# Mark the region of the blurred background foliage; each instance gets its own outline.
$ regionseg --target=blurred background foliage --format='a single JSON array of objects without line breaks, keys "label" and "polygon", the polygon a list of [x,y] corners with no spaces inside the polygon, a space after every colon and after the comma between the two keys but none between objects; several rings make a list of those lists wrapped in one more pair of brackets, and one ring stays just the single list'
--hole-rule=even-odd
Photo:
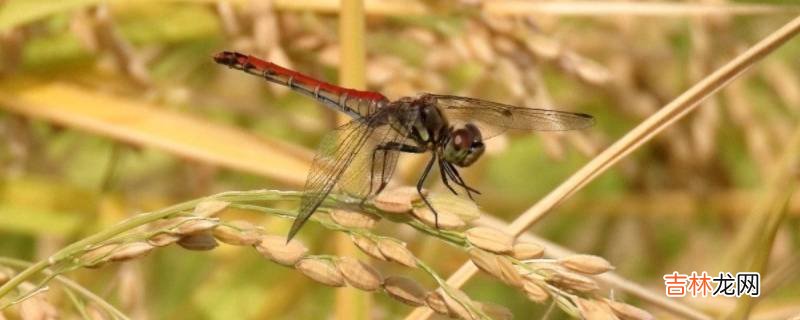
[{"label": "blurred background foliage", "polygon": [[[223,191],[263,188],[298,189],[302,184],[317,141],[336,124],[336,115],[311,100],[213,63],[211,56],[222,49],[246,52],[336,83],[339,58],[335,1],[0,1],[0,242],[0,254],[32,261],[132,214]],[[487,155],[464,172],[466,181],[484,193],[476,200],[487,213],[510,222],[598,152],[678,94],[797,13],[794,1],[767,1],[761,4],[721,1],[674,3],[687,11],[677,14],[571,14],[530,10],[509,13],[478,1],[410,2],[367,2],[367,79],[369,87],[393,98],[428,92],[463,95],[519,105],[538,106],[590,113],[598,119],[595,128],[567,134],[510,134],[490,140]],[[663,291],[662,275],[673,272],[730,271],[731,258],[744,248],[732,246],[732,239],[747,226],[743,223],[795,125],[800,105],[800,41],[794,40],[708,101],[701,108],[579,192],[532,231],[576,251],[601,255],[617,266],[618,273],[656,291]],[[267,262],[252,251],[224,246],[208,253],[165,248],[137,262],[69,274],[76,280],[137,318],[172,319],[320,319],[331,315],[335,289],[319,286],[295,272]],[[775,320],[800,311],[798,295],[800,201],[792,200],[773,247],[770,266],[777,284],[756,310],[754,318]],[[386,232],[404,240],[418,256],[446,275],[467,258],[403,226],[384,225]],[[505,304],[520,318],[539,317],[547,307],[532,304],[514,290],[480,275],[465,288],[473,298]],[[300,235],[316,252],[332,252],[331,233],[311,224]],[[411,310],[378,294],[371,315],[376,319],[401,318]],[[411,156],[402,161],[397,183],[415,183],[423,159]],[[732,306],[732,300],[686,299],[688,303],[714,315]],[[240,214],[281,235],[289,228],[286,221]],[[691,11],[710,3],[721,11]],[[56,296],[57,305],[68,306],[67,297]],[[431,189],[443,190],[432,178]],[[378,264],[384,270],[398,267]]]}]

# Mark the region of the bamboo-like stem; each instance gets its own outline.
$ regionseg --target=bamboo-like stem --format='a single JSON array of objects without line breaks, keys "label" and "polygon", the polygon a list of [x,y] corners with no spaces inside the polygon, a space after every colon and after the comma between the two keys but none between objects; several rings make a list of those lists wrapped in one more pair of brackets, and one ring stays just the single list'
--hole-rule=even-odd
[{"label": "bamboo-like stem", "polygon": [[[510,224],[507,230],[517,236],[542,219],[554,207],[636,149],[694,109],[697,105],[743,73],[759,60],[779,47],[800,32],[800,17],[797,17],[750,48],[746,51],[699,82],[662,108],[594,158]],[[456,288],[463,286],[478,270],[471,262],[466,262],[448,280],[448,284]],[[432,311],[426,308],[418,308],[405,319],[427,319],[432,315]]]},{"label": "bamboo-like stem", "polygon": [[[341,62],[339,73],[339,81],[342,86],[359,89],[364,89],[366,85],[365,64],[366,59],[364,38],[365,26],[364,5],[363,0],[342,0],[339,17],[339,35]],[[335,319],[369,319],[372,301],[372,295],[355,289],[336,290],[335,311]],[[335,238],[337,256],[354,256],[359,254],[358,250],[353,246],[350,238],[346,234],[336,233]],[[347,120],[346,116],[339,114],[339,124]]]},{"label": "bamboo-like stem", "polygon": [[[776,167],[771,180],[759,205],[756,205],[749,221],[758,220],[758,224],[742,224],[742,237],[738,240],[747,239],[752,241],[742,244],[750,250],[744,250],[751,255],[742,261],[747,261],[742,265],[738,266],[737,270],[745,270],[749,272],[758,272],[763,276],[767,270],[768,261],[779,226],[786,216],[788,203],[791,196],[797,188],[796,176],[796,167],[800,157],[800,127],[798,127],[787,145],[780,162]],[[743,295],[737,300],[736,307],[729,319],[747,319],[757,300],[749,295]],[[738,241],[733,244],[743,243]]]}]

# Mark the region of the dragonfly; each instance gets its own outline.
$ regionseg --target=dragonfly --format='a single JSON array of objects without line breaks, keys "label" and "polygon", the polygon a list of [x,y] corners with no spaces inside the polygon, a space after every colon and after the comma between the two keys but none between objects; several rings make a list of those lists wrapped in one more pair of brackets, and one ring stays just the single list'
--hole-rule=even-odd
[{"label": "dragonfly", "polygon": [[415,97],[403,97],[392,101],[379,92],[365,91],[341,87],[280,66],[253,56],[236,52],[224,51],[213,56],[215,62],[262,78],[314,99],[328,107],[348,115],[352,120],[336,128],[322,138],[307,177],[297,216],[287,236],[287,241],[291,240],[332,191],[341,192],[365,201],[383,191],[390,181],[401,153],[431,154],[416,184],[416,190],[425,204],[434,214],[436,227],[438,228],[438,214],[423,192],[423,185],[434,166],[438,166],[444,184],[453,194],[458,194],[454,186],[460,187],[471,200],[479,191],[467,185],[458,169],[468,167],[481,157],[485,149],[484,141],[508,130],[549,131],[562,131],[588,128],[594,124],[594,118],[587,114],[509,105],[467,97],[426,93]]}]

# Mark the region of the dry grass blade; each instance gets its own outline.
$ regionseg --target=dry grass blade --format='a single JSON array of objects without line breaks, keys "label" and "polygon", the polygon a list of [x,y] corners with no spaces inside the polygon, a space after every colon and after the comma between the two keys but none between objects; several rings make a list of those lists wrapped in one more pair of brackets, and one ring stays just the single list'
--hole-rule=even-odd
[{"label": "dry grass blade", "polygon": [[759,4],[731,4],[689,3],[643,2],[579,1],[547,2],[514,1],[491,1],[483,4],[484,11],[496,15],[518,15],[545,14],[579,16],[599,16],[606,17],[612,15],[662,16],[684,16],[695,15],[699,16],[718,15],[761,15],[783,13],[800,12],[800,6],[794,6]]},{"label": "dry grass blade", "polygon": [[[739,257],[738,264],[733,270],[746,270],[762,274],[766,273],[770,255],[773,251],[774,242],[779,228],[786,216],[788,203],[797,188],[797,163],[800,158],[800,126],[788,142],[781,160],[775,167],[771,180],[768,184],[764,195],[754,207],[753,212],[742,224],[742,229],[731,249],[736,250],[741,250],[748,255]],[[736,303],[736,307],[732,314],[731,319],[747,319],[758,300],[749,295],[743,295]]]},{"label": "dry grass blade", "polygon": [[[508,227],[508,231],[518,236],[545,216],[552,208],[591,181],[600,174],[669,126],[690,112],[701,102],[739,76],[756,62],[779,47],[800,32],[800,18],[799,16],[763,39],[746,51],[699,82],[662,108],[594,158],[546,196],[525,212]],[[447,283],[453,287],[459,288],[476,273],[477,269],[471,262],[467,262],[448,279]],[[428,319],[432,314],[431,310],[417,309],[406,318],[409,319]],[[686,315],[693,319],[704,319],[695,315]]]},{"label": "dry grass blade", "polygon": [[178,113],[162,110],[156,107],[110,95],[92,92],[71,84],[58,82],[24,85],[16,81],[14,85],[5,83],[0,89],[0,106],[6,110],[24,115],[28,117],[52,122],[136,145],[153,147],[185,157],[233,169],[268,177],[294,185],[303,185],[312,154],[282,142],[256,137],[233,128],[216,125]]}]

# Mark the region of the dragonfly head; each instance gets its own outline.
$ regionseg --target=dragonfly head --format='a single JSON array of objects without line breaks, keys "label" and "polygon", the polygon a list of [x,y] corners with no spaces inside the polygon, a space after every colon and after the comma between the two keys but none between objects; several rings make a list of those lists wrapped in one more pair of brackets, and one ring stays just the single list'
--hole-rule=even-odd
[{"label": "dragonfly head", "polygon": [[478,127],[471,123],[467,123],[463,127],[451,129],[449,138],[443,150],[443,157],[445,161],[449,162],[461,167],[467,167],[473,163],[483,154],[485,147],[482,141],[482,136]]}]

